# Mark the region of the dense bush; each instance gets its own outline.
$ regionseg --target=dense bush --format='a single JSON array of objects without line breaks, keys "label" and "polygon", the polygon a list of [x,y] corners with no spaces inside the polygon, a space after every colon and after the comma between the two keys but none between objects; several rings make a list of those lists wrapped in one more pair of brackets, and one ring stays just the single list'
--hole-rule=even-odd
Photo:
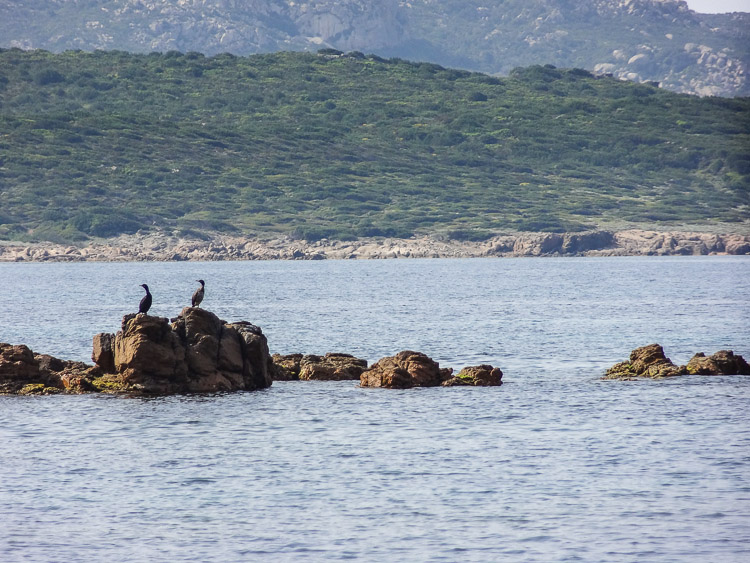
[{"label": "dense bush", "polygon": [[176,52],[136,55],[120,52],[62,52],[0,50],[2,102],[0,109],[0,238],[28,236],[58,240],[129,233],[155,226],[183,232],[291,233],[307,240],[369,236],[403,237],[427,232],[464,240],[478,240],[506,229],[560,231],[600,226],[633,224],[666,226],[685,223],[746,221],[750,170],[750,99],[696,98],[547,65],[518,69],[504,79],[422,63],[329,51],[316,54],[285,53],[244,57]]}]

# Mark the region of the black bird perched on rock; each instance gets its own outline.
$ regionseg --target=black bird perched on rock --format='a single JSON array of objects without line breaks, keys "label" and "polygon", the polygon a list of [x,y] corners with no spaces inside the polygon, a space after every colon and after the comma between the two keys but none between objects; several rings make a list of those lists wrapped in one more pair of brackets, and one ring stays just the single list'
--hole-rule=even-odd
[{"label": "black bird perched on rock", "polygon": [[195,307],[199,306],[202,301],[204,297],[205,291],[205,284],[204,280],[197,280],[202,286],[196,290],[192,296],[192,306]]},{"label": "black bird perched on rock", "polygon": [[145,288],[146,294],[140,302],[139,307],[139,313],[146,314],[150,308],[152,304],[152,296],[147,285],[142,283],[141,287]]}]

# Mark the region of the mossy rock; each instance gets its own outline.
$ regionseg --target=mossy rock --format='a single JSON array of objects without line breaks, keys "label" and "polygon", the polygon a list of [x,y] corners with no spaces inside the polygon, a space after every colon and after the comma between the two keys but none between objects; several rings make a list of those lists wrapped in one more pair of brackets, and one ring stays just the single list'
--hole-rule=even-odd
[{"label": "mossy rock", "polygon": [[28,384],[21,388],[18,392],[19,395],[42,395],[57,394],[61,392],[60,388],[46,386],[45,384],[41,383],[35,383],[31,384]]}]

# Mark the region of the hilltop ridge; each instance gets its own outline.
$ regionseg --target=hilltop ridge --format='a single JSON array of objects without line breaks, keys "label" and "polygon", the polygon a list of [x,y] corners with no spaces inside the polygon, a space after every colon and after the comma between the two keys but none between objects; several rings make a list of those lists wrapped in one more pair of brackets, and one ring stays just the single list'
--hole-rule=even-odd
[{"label": "hilltop ridge", "polygon": [[636,81],[655,81],[672,90],[702,95],[749,96],[748,69],[750,65],[750,13],[710,15],[694,13],[680,0],[509,0],[490,2],[483,0],[308,0],[303,2],[287,0],[185,0],[178,2],[164,0],[4,0],[0,5],[0,46],[59,51],[69,49],[145,51],[199,51],[209,56],[227,51],[237,55],[294,50],[315,50],[326,47],[347,51],[354,50],[410,59],[506,76],[514,67],[538,64],[583,68]]}]

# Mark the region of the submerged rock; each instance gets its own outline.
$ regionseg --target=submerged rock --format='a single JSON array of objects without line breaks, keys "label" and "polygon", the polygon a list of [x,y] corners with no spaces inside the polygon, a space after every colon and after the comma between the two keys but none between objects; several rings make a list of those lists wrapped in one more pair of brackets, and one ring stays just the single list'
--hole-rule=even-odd
[{"label": "submerged rock", "polygon": [[360,377],[360,386],[365,387],[378,387],[404,389],[415,387],[423,387],[438,386],[451,377],[453,369],[449,368],[440,369],[439,364],[422,353],[411,351],[402,351],[394,356],[382,358],[369,369],[363,372]]},{"label": "submerged rock", "polygon": [[750,375],[750,366],[741,355],[736,355],[730,350],[721,350],[712,355],[707,357],[704,353],[698,353],[691,358],[686,367],[688,373],[694,375]]},{"label": "submerged rock", "polygon": [[608,369],[603,379],[615,379],[628,380],[636,378],[646,378],[657,379],[687,374],[685,366],[676,366],[665,355],[662,347],[657,343],[635,349],[631,352],[629,361],[616,364]]},{"label": "submerged rock", "polygon": [[478,366],[471,366],[463,368],[457,375],[443,382],[441,386],[498,386],[502,385],[503,372],[498,368],[488,365],[483,364]]},{"label": "submerged rock", "polygon": [[[130,314],[123,317],[122,330],[115,335],[98,334],[94,338],[94,359],[102,370],[112,371],[112,366],[122,384],[130,391],[152,394],[246,390],[260,389],[271,385],[271,362],[266,339],[260,328],[247,322],[227,323],[205,309],[186,306],[171,325],[169,319],[141,314]],[[107,342],[113,342],[111,359],[107,350]]]}]

